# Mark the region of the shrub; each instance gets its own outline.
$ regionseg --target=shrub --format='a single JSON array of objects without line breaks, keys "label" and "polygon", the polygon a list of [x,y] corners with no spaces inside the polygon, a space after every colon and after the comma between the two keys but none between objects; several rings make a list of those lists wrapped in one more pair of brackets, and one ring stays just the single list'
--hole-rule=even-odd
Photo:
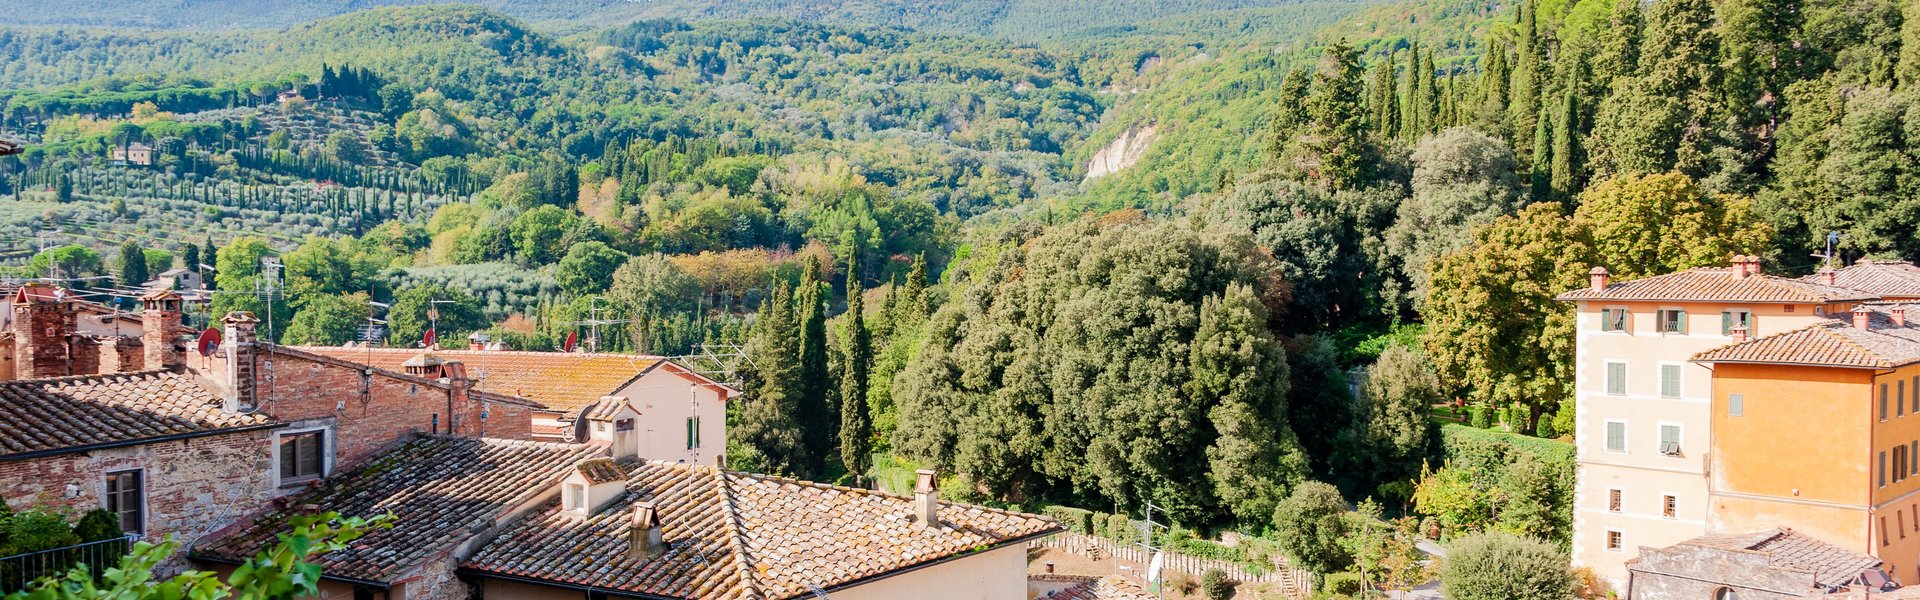
[{"label": "shrub", "polygon": [[1564,600],[1572,597],[1574,582],[1567,555],[1550,543],[1505,533],[1486,533],[1466,536],[1450,544],[1440,574],[1443,596],[1453,600]]},{"label": "shrub", "polygon": [[1124,540],[1131,540],[1137,541],[1139,534],[1131,525],[1130,519],[1124,514],[1112,514],[1107,517],[1108,521],[1107,525],[1110,536]]},{"label": "shrub", "polygon": [[1293,564],[1297,567],[1318,573],[1331,573],[1344,570],[1353,560],[1343,543],[1348,530],[1345,516],[1349,508],[1336,487],[1326,483],[1310,481],[1301,484],[1285,499],[1281,501],[1274,514],[1274,535]]},{"label": "shrub", "polygon": [[1473,428],[1486,429],[1492,426],[1492,419],[1488,407],[1481,405],[1474,405],[1469,407],[1470,423]]},{"label": "shrub", "polygon": [[1228,600],[1234,596],[1236,583],[1223,571],[1217,568],[1208,570],[1202,575],[1200,584],[1201,590],[1208,600]]},{"label": "shrub", "polygon": [[86,512],[73,528],[75,535],[83,542],[99,541],[120,538],[123,534],[119,521],[114,514],[102,509],[97,508]]},{"label": "shrub", "polygon": [[1042,514],[1054,518],[1074,533],[1086,534],[1092,533],[1094,528],[1093,521],[1094,513],[1087,510],[1059,505],[1044,507]]},{"label": "shrub", "polygon": [[1361,592],[1363,579],[1360,573],[1346,572],[1326,574],[1323,578],[1322,593],[1339,596],[1352,596]]},{"label": "shrub", "polygon": [[3,554],[17,554],[52,549],[76,544],[81,541],[60,514],[34,509],[30,509],[14,514],[6,524],[6,536],[9,541],[9,546]]}]

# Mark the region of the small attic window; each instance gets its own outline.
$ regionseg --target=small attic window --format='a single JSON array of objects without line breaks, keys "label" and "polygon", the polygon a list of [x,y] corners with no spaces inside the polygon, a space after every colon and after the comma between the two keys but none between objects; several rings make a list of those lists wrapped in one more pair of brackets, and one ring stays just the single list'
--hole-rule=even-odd
[{"label": "small attic window", "polygon": [[567,510],[582,513],[586,511],[587,496],[585,484],[569,483],[564,487],[564,505]]}]

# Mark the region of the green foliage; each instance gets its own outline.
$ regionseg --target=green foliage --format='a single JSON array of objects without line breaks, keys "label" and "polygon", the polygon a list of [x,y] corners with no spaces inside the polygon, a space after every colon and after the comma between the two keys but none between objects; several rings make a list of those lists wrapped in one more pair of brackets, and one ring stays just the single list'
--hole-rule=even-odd
[{"label": "green foliage", "polygon": [[1365,400],[1364,414],[1365,424],[1364,438],[1372,473],[1380,481],[1396,479],[1412,473],[1427,448],[1430,407],[1444,399],[1442,383],[1423,352],[1416,347],[1395,345],[1389,347],[1368,370],[1363,388]]},{"label": "green foliage", "polygon": [[138,286],[149,280],[149,275],[147,259],[145,252],[136,242],[128,241],[121,244],[119,254],[115,263],[115,274],[116,280],[120,285],[129,287]]},{"label": "green foliage", "polygon": [[436,336],[442,346],[459,347],[466,335],[486,328],[489,324],[479,300],[464,291],[439,283],[430,282],[413,285],[402,289],[396,294],[385,313],[390,343],[404,345],[421,341],[429,325],[428,310],[436,310],[439,317],[433,324],[436,328]]},{"label": "green foliage", "polygon": [[1230,600],[1235,594],[1236,583],[1223,571],[1219,569],[1209,569],[1202,575],[1200,585],[1201,590],[1207,600]]},{"label": "green foliage", "polygon": [[611,284],[614,273],[627,261],[628,256],[600,241],[589,241],[570,247],[556,265],[554,276],[562,291],[575,296],[583,296],[605,291]]},{"label": "green foliage", "polygon": [[1573,581],[1567,554],[1550,543],[1503,533],[1488,533],[1468,536],[1450,543],[1440,572],[1441,590],[1446,597],[1464,600],[1566,600],[1573,597]]},{"label": "green foliage", "polygon": [[1344,570],[1352,563],[1353,557],[1342,541],[1349,533],[1348,506],[1336,488],[1326,483],[1308,481],[1296,486],[1292,493],[1279,503],[1273,516],[1274,535],[1293,564],[1303,569],[1322,574],[1337,573]]},{"label": "green foliage", "polygon": [[1094,532],[1094,523],[1095,513],[1091,511],[1062,505],[1045,506],[1040,513],[1044,515],[1055,519],[1074,533],[1087,534]]},{"label": "green foliage", "polygon": [[35,552],[68,546],[80,543],[81,539],[68,524],[62,515],[44,510],[30,508],[12,514],[4,523],[4,534],[0,534],[9,544],[3,549],[7,555]]},{"label": "green foliage", "polygon": [[96,508],[85,512],[72,528],[79,542],[89,542],[113,539],[122,537],[125,533],[121,530],[119,517],[103,509]]},{"label": "green foliage", "polygon": [[328,294],[309,297],[301,308],[286,325],[281,338],[286,344],[335,346],[359,339],[360,327],[367,325],[371,310],[367,293],[361,292],[349,294]]},{"label": "green foliage", "polygon": [[865,323],[865,312],[857,259],[849,270],[846,289],[848,301],[844,328],[840,336],[839,403],[838,443],[841,461],[849,472],[861,476],[866,472],[872,450],[873,427],[868,402],[869,373],[874,359],[872,336]]}]

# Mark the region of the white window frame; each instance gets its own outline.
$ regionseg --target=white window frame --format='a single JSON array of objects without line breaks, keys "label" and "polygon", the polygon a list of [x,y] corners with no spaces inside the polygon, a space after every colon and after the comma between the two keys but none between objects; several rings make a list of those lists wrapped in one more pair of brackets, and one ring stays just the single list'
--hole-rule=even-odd
[{"label": "white window frame", "polygon": [[[1616,553],[1624,553],[1626,546],[1624,532],[1618,529],[1606,529],[1603,535],[1603,545],[1607,552]],[[1617,535],[1620,541],[1617,547],[1613,546],[1612,538]]]},{"label": "white window frame", "polygon": [[[1630,426],[1626,420],[1611,419],[1604,421],[1602,439],[1604,452],[1620,454],[1630,454]],[[1621,439],[1620,449],[1614,449],[1611,444],[1610,435],[1611,426],[1616,423],[1620,425]]]},{"label": "white window frame", "polygon": [[[1657,432],[1662,432],[1668,427],[1672,427],[1676,431],[1675,442],[1677,452],[1673,454],[1668,454],[1664,452],[1659,453],[1660,456],[1666,458],[1681,458],[1684,454],[1686,446],[1684,439],[1685,430],[1683,424],[1676,422],[1663,422],[1658,422]],[[1656,443],[1660,443],[1657,438]]]},{"label": "white window frame", "polygon": [[[99,480],[100,497],[101,501],[100,506],[103,510],[107,508],[106,500],[110,491],[109,480],[112,475],[130,472],[137,473],[139,488],[138,498],[140,505],[139,510],[141,525],[139,532],[126,532],[132,534],[144,535],[152,527],[152,515],[150,511],[149,496],[149,488],[150,480],[148,470],[145,466],[121,469],[117,469],[101,472]],[[119,514],[115,513],[116,527],[119,523]]]},{"label": "white window frame", "polygon": [[[1662,520],[1679,520],[1679,506],[1680,494],[1673,492],[1664,490],[1659,493],[1660,499],[1660,504],[1657,513]],[[1668,497],[1674,498],[1675,507],[1673,516],[1670,517],[1665,515],[1665,502]]]},{"label": "white window frame", "polygon": [[567,512],[582,513],[586,512],[587,492],[587,486],[582,483],[567,482],[563,487],[563,501]]},{"label": "white window frame", "polygon": [[[334,472],[337,437],[334,426],[330,424],[290,427],[275,431],[272,437],[270,446],[272,475],[276,487],[282,487],[306,485],[310,481],[323,480]],[[321,471],[318,479],[301,479],[290,481],[283,481],[281,471],[281,447],[283,437],[314,432],[321,432]]]},{"label": "white window frame", "polygon": [[[1600,317],[1601,321],[1599,331],[1610,334],[1630,334],[1633,330],[1633,315],[1627,306],[1606,306],[1601,308]],[[1620,329],[1608,329],[1607,317],[1609,312],[1617,312],[1623,316]]]},{"label": "white window frame", "polygon": [[[1613,488],[1607,488],[1606,505],[1606,511],[1610,513],[1625,513],[1626,497],[1623,488]],[[1619,508],[1615,509],[1613,502],[1613,497],[1617,494],[1620,498]]]},{"label": "white window frame", "polygon": [[[1609,359],[1604,361],[1603,372],[1603,394],[1622,397],[1629,395],[1630,389],[1630,375],[1631,371],[1627,360]],[[1611,387],[1611,372],[1614,364],[1620,365],[1621,373],[1621,391],[1615,392]]]},{"label": "white window frame", "polygon": [[[1683,306],[1659,307],[1655,312],[1655,329],[1657,333],[1664,335],[1679,335],[1684,336],[1690,334],[1689,313]],[[1680,312],[1679,331],[1670,331],[1665,329],[1667,312]]]},{"label": "white window frame", "polygon": [[[1685,398],[1685,363],[1666,361],[1657,363],[1658,387],[1655,391],[1658,398],[1669,400],[1679,400]],[[1671,366],[1675,368],[1676,379],[1675,384],[1675,393],[1672,397],[1665,394],[1665,379],[1666,369]]]}]

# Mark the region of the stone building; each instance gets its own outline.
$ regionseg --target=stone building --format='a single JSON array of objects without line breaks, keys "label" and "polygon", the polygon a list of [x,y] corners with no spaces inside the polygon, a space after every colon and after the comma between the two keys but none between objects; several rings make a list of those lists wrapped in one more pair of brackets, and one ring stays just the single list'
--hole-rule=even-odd
[{"label": "stone building", "polygon": [[1893,587],[1879,559],[1853,552],[1789,529],[1779,529],[1757,533],[1706,535],[1663,548],[1642,548],[1635,559],[1628,561],[1629,597],[1638,599],[1788,600],[1846,591],[1876,592]]}]

